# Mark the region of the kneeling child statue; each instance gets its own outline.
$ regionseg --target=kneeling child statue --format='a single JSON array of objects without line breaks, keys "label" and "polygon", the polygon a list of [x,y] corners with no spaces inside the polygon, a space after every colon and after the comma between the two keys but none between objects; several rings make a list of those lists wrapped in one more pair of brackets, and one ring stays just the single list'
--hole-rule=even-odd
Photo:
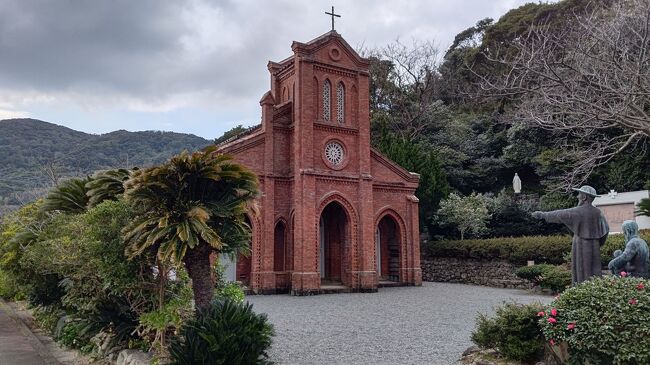
[{"label": "kneeling child statue", "polygon": [[632,276],[648,278],[648,270],[649,252],[647,242],[639,237],[639,229],[637,223],[631,220],[626,220],[621,227],[625,236],[626,247],[624,251],[618,250],[614,251],[614,259],[609,262],[608,267],[614,275],[618,275],[622,271],[629,272]]}]

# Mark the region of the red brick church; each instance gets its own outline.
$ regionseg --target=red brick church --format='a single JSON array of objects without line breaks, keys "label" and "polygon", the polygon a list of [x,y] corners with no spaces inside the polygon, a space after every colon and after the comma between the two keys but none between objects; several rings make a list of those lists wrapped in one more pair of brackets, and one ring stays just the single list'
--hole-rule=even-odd
[{"label": "red brick church", "polygon": [[258,173],[262,194],[259,200],[260,214],[248,216],[253,231],[250,258],[239,257],[235,266],[236,277],[256,293],[290,292],[295,295],[317,294],[333,286],[349,291],[374,292],[382,284],[421,285],[417,187],[420,176],[405,170],[370,146],[369,98],[369,61],[359,56],[335,30],[306,43],[293,42],[291,56],[282,61],[268,63],[271,85],[270,90],[261,98],[262,124],[219,145],[220,151],[234,155],[236,160]]}]

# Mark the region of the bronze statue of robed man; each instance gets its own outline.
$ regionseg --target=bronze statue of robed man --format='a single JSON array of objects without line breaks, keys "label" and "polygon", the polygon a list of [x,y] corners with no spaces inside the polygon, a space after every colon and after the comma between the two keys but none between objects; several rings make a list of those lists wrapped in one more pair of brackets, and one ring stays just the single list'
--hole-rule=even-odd
[{"label": "bronze statue of robed man", "polygon": [[593,187],[586,185],[574,190],[578,192],[578,205],[573,208],[558,210],[547,212],[536,211],[532,213],[533,218],[543,219],[547,222],[565,224],[573,234],[571,257],[572,281],[574,285],[587,280],[593,276],[602,276],[602,267],[600,253],[600,248],[605,242],[609,231],[609,227],[602,211],[592,205],[593,201],[598,195]]}]

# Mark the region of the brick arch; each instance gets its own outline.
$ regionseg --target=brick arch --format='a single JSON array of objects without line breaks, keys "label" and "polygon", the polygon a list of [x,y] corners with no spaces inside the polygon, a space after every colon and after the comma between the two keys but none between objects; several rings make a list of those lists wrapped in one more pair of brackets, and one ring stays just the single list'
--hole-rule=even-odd
[{"label": "brick arch", "polygon": [[[374,223],[374,229],[377,229],[382,219],[388,216],[392,218],[396,224],[399,231],[399,236],[400,240],[399,245],[399,251],[400,255],[399,259],[400,263],[400,269],[408,266],[407,256],[407,244],[408,240],[407,237],[408,233],[405,221],[403,220],[401,216],[396,210],[389,206],[385,206],[378,210]],[[376,255],[372,257],[373,267],[377,267]],[[400,280],[404,280],[401,277]]]},{"label": "brick arch", "polygon": [[389,206],[384,206],[386,207],[381,208],[376,215],[374,226],[375,224],[375,228],[383,218],[388,215],[392,217],[397,223],[401,233],[406,234],[406,225],[404,221],[400,215],[393,208]]},{"label": "brick arch", "polygon": [[[319,237],[319,225],[321,216],[324,210],[330,203],[335,202],[341,206],[347,216],[346,235],[350,241],[347,245],[349,245],[349,249],[350,255],[349,260],[346,264],[350,272],[355,271],[358,266],[358,234],[359,220],[356,209],[344,195],[337,191],[326,194],[320,201],[315,219],[314,226],[315,237]],[[315,258],[314,267],[318,267],[320,244],[315,245]],[[359,278],[349,277],[347,280],[349,285],[353,285]]]},{"label": "brick arch", "polygon": [[343,196],[343,194],[337,191],[335,191],[327,194],[320,200],[317,217],[320,220],[320,216],[327,205],[332,202],[336,202],[345,208],[347,215],[351,222],[358,226],[358,217],[354,206],[350,203],[348,199]]}]

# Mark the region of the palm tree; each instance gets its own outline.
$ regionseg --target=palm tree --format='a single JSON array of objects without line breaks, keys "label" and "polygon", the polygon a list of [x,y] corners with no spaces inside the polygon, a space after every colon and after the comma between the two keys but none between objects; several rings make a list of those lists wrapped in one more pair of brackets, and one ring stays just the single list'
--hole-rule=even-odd
[{"label": "palm tree", "polygon": [[130,177],[131,171],[124,169],[116,169],[99,172],[93,175],[92,179],[86,184],[87,194],[89,198],[88,207],[91,208],[106,200],[116,200],[118,196],[124,193],[124,182]]},{"label": "palm tree", "polygon": [[226,253],[247,252],[251,229],[245,222],[245,212],[258,194],[258,181],[256,175],[246,168],[232,161],[232,157],[217,153],[215,145],[200,151],[189,154],[186,150],[165,164],[134,172],[125,185],[125,195],[136,211],[136,219],[124,229],[127,255],[130,259],[150,249],[156,250],[159,260],[184,264],[192,281],[192,285],[197,311],[209,307],[214,291],[214,279],[209,258],[212,252]]},{"label": "palm tree", "polygon": [[636,214],[637,215],[650,216],[650,198],[643,198],[639,203],[637,207]]},{"label": "palm tree", "polygon": [[45,212],[52,211],[57,211],[71,213],[80,213],[86,211],[89,199],[87,195],[87,191],[86,184],[91,180],[88,176],[87,178],[71,178],[60,183],[55,187],[50,190],[44,200],[41,210]]}]

